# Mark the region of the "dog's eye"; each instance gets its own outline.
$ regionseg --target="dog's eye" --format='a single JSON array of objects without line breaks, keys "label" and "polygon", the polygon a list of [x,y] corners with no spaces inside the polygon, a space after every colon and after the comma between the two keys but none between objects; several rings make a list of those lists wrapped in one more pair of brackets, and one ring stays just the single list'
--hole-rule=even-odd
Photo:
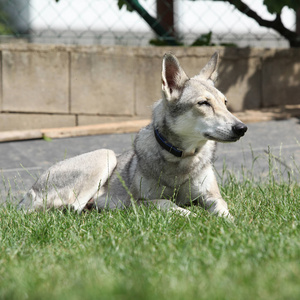
[{"label": "dog's eye", "polygon": [[210,103],[206,100],[201,100],[203,101],[199,101],[197,104],[200,106],[205,105],[210,106]]},{"label": "dog's eye", "polygon": [[228,102],[228,100],[226,98],[224,102],[225,106],[227,106]]}]

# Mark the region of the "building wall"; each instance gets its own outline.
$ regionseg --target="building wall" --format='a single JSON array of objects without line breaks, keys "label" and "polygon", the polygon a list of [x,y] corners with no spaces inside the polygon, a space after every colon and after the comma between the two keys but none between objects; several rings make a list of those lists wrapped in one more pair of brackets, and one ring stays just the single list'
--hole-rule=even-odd
[{"label": "building wall", "polygon": [[206,47],[175,47],[169,48],[163,47],[79,46],[65,46],[18,44],[0,45],[1,62],[0,75],[0,131],[73,126],[135,119],[150,118],[152,104],[160,98],[161,80],[161,63],[164,52],[171,50],[179,59],[187,74],[191,76],[196,75],[216,50],[220,52],[219,80],[217,86],[229,99],[229,108],[233,111],[281,106],[289,104],[300,104],[300,49],[265,49]]}]

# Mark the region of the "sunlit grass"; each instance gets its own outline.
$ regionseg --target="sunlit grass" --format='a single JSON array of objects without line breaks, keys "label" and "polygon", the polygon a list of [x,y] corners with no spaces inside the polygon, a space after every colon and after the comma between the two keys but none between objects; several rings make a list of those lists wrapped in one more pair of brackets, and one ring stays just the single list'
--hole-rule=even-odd
[{"label": "sunlit grass", "polygon": [[230,210],[235,219],[234,223],[210,215],[200,207],[189,207],[197,216],[188,218],[151,209],[135,207],[134,209],[86,213],[80,215],[70,211],[60,211],[26,214],[16,210],[13,205],[0,207],[0,299],[7,299],[259,299],[300,299],[300,186],[292,176],[279,177],[273,165],[265,181],[255,182],[248,173],[239,178],[227,170],[221,188],[222,195],[229,205]]}]

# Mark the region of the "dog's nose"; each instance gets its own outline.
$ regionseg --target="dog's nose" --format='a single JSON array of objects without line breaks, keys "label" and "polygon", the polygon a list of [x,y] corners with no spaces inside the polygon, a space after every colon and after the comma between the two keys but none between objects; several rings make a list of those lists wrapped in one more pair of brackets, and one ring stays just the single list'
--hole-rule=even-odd
[{"label": "dog's nose", "polygon": [[235,134],[241,137],[242,136],[244,135],[248,128],[247,127],[245,124],[240,122],[241,123],[238,123],[232,126],[232,129]]}]

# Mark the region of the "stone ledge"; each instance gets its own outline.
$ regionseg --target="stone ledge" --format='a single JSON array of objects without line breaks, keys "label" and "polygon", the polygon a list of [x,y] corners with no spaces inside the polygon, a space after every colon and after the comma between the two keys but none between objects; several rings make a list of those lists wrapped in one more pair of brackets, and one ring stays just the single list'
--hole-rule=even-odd
[{"label": "stone ledge", "polygon": [[300,117],[300,105],[286,105],[286,106],[267,108],[256,110],[246,110],[242,112],[238,112],[233,114],[236,116],[241,120],[246,123],[251,123],[267,121],[274,120],[279,120],[288,119],[294,117]]},{"label": "stone ledge", "polygon": [[45,114],[39,113],[35,114],[31,113],[0,113],[0,125],[1,131],[10,131],[29,130],[33,130],[43,128],[61,127],[65,127],[76,126],[76,115],[60,114]]}]

